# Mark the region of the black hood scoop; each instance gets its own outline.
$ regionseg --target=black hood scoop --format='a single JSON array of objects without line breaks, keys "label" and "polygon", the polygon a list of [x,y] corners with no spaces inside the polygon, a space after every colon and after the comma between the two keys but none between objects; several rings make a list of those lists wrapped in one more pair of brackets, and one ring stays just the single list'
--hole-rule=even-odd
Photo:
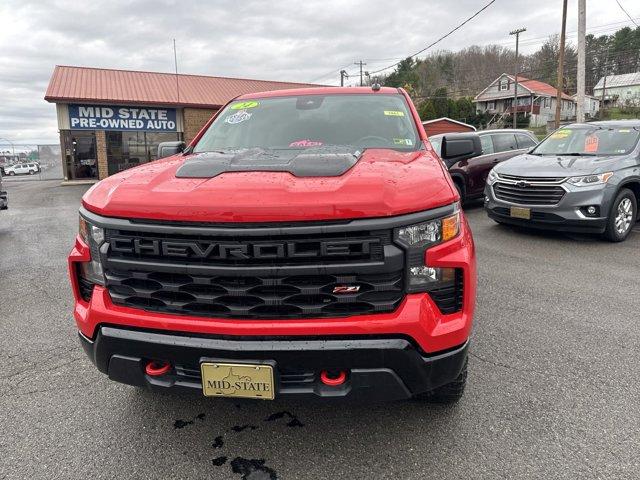
[{"label": "black hood scoop", "polygon": [[310,148],[303,150],[267,150],[256,148],[218,152],[207,152],[196,154],[188,158],[176,172],[176,178],[212,178],[226,172],[287,172],[297,177],[332,177],[341,176],[355,165],[362,154],[353,147],[344,147],[328,147]]}]

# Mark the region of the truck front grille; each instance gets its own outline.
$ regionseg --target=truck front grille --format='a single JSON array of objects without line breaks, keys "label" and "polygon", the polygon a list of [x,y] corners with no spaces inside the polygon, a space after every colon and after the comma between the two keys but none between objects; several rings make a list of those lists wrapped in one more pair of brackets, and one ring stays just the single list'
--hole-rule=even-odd
[{"label": "truck front grille", "polygon": [[[112,301],[118,305],[159,312],[222,318],[271,319],[276,318],[333,317],[358,314],[389,312],[398,307],[403,297],[403,271],[380,274],[268,276],[233,276],[227,277],[139,271],[108,271],[105,276]],[[357,292],[349,292],[349,287]]]},{"label": "truck front grille", "polygon": [[120,229],[105,229],[106,246],[101,252],[105,273],[106,286],[114,304],[156,312],[213,318],[272,319],[336,317],[391,312],[398,308],[404,297],[404,251],[392,242],[392,229],[364,230],[341,231],[341,225],[311,227],[311,232],[305,226],[232,229],[172,226],[170,230],[145,225],[142,230]]}]

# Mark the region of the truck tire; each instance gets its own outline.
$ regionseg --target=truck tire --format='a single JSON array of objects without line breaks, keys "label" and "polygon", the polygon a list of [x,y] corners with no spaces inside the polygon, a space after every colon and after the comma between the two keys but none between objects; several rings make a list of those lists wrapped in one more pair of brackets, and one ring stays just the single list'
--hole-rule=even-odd
[{"label": "truck tire", "polygon": [[624,188],[620,190],[613,203],[607,220],[607,224],[603,237],[612,242],[620,242],[625,240],[632,230],[637,218],[638,213],[637,206],[637,200],[633,192],[628,189]]},{"label": "truck tire", "polygon": [[463,367],[459,375],[454,381],[439,387],[429,392],[416,395],[414,399],[435,404],[455,404],[462,398],[466,384],[468,359],[466,359]]}]

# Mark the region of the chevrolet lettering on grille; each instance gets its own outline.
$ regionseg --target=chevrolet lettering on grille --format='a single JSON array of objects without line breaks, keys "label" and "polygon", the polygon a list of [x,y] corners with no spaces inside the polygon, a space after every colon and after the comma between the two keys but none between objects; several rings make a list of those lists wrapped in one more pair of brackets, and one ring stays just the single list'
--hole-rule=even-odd
[{"label": "chevrolet lettering on grille", "polygon": [[285,259],[325,257],[358,257],[369,255],[372,246],[380,243],[380,239],[303,241],[237,242],[229,241],[219,242],[185,241],[113,236],[110,240],[110,252],[125,254],[134,254],[140,256],[170,257],[217,260]]}]

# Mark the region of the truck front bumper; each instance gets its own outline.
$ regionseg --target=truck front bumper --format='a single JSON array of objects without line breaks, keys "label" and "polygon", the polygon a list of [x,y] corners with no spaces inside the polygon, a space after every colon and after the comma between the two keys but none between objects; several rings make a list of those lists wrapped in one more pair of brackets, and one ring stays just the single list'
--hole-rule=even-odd
[{"label": "truck front bumper", "polygon": [[[460,374],[467,356],[468,342],[435,355],[424,354],[410,339],[404,338],[296,338],[276,339],[236,338],[232,339],[210,336],[177,335],[152,331],[126,329],[102,325],[93,341],[79,333],[83,348],[98,369],[115,381],[157,391],[176,390],[202,392],[200,362],[211,358],[240,363],[267,361],[274,362],[276,374],[276,397],[331,398],[342,398],[371,401],[383,401],[407,399],[417,394],[426,392],[452,381]],[[348,372],[347,380],[339,386],[328,386],[319,381],[322,370],[338,370]],[[145,373],[145,364],[152,360],[158,360],[172,364],[170,372],[160,377],[151,377]]]}]

